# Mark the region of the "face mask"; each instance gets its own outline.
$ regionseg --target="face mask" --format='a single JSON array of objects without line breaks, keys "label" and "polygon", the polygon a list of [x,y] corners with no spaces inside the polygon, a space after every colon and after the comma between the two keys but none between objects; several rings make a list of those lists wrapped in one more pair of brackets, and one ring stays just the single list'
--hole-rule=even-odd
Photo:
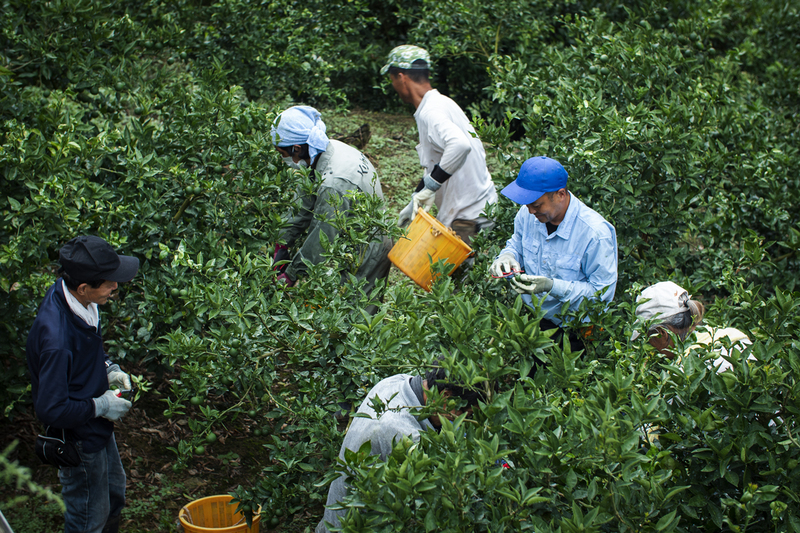
[{"label": "face mask", "polygon": [[301,160],[297,163],[294,162],[292,157],[282,157],[283,162],[288,166],[293,169],[301,169],[305,168],[309,165],[305,160]]}]

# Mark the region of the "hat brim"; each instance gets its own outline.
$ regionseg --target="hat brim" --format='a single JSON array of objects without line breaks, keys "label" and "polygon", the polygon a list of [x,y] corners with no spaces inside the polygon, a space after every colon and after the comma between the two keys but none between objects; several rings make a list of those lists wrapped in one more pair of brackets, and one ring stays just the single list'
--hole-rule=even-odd
[{"label": "hat brim", "polygon": [[139,259],[135,257],[125,256],[117,254],[120,260],[120,266],[112,273],[107,275],[103,275],[102,279],[113,282],[124,283],[132,280],[138,271],[139,267]]},{"label": "hat brim", "polygon": [[380,75],[385,75],[388,71],[391,66],[390,64],[386,64],[386,65],[382,67],[380,71]]},{"label": "hat brim", "polygon": [[520,187],[515,181],[506,186],[501,192],[501,194],[518,204],[526,205],[534,202],[543,196],[546,192],[542,191],[533,191]]}]

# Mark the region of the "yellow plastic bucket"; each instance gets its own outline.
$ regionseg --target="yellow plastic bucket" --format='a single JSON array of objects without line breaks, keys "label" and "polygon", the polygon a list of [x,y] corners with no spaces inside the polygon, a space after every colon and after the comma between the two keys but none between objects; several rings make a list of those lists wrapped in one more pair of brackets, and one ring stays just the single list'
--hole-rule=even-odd
[{"label": "yellow plastic bucket", "polygon": [[203,498],[192,502],[183,507],[179,513],[179,520],[185,533],[259,533],[260,508],[253,515],[252,527],[248,527],[243,514],[235,512],[238,504],[231,503],[232,495],[216,495]]},{"label": "yellow plastic bucket", "polygon": [[388,257],[394,265],[426,291],[430,291],[433,278],[430,267],[432,262],[443,260],[453,265],[450,274],[472,253],[472,249],[458,237],[452,229],[447,228],[432,216],[420,208],[414,220],[409,225],[406,238],[401,238],[394,246],[390,252]]}]

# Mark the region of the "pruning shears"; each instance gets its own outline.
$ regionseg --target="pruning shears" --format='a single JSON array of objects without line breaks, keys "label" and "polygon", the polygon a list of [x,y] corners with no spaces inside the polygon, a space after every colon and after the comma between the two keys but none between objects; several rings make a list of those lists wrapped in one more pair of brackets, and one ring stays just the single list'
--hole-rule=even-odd
[{"label": "pruning shears", "polygon": [[521,274],[524,273],[524,269],[518,269],[514,268],[509,272],[503,272],[500,276],[492,274],[491,277],[496,279],[500,279],[509,278],[516,276],[517,274]]}]

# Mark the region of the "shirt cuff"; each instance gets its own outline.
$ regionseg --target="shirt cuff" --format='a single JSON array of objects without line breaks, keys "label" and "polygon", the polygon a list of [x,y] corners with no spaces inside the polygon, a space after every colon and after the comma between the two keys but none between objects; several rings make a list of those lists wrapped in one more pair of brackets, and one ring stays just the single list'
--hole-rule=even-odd
[{"label": "shirt cuff", "polygon": [[553,279],[553,286],[549,293],[551,295],[561,300],[569,289],[570,282],[563,280],[557,279]]},{"label": "shirt cuff", "polygon": [[438,191],[441,187],[441,183],[438,182],[428,175],[423,176],[424,188],[434,191]]}]

